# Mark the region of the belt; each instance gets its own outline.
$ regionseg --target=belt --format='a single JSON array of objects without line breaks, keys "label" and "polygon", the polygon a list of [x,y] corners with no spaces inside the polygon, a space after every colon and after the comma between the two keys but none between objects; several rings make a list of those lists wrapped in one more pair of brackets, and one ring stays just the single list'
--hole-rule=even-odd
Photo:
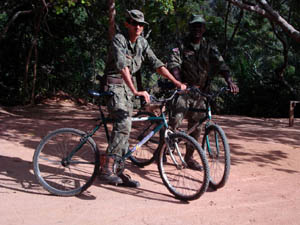
[{"label": "belt", "polygon": [[123,82],[124,82],[122,78],[110,77],[109,75],[107,78],[107,84],[123,84]]}]

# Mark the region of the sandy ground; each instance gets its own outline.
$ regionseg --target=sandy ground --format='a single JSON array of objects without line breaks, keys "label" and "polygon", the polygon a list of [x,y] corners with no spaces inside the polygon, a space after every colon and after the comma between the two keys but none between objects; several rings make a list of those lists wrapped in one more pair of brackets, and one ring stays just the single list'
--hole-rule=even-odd
[{"label": "sandy ground", "polygon": [[[142,169],[133,166],[128,169],[130,174],[141,182],[141,187],[137,189],[110,186],[101,184],[96,180],[90,188],[78,197],[59,197],[48,194],[37,182],[33,173],[32,164],[32,157],[35,149],[42,137],[52,130],[63,127],[73,127],[85,130],[92,128],[94,123],[92,119],[97,116],[96,108],[75,106],[72,102],[50,102],[30,108],[0,108],[0,215],[0,224],[7,225],[35,224],[44,225],[68,224],[73,225],[103,225],[107,224],[138,225],[142,224],[155,225],[209,224],[213,225],[256,224],[261,225],[266,224],[295,225],[300,223],[300,119],[296,119],[293,127],[288,127],[288,119],[274,119],[254,118],[235,116],[215,116],[216,120],[224,129],[227,134],[231,149],[231,171],[228,183],[221,190],[206,192],[200,199],[186,203],[175,199],[161,182],[156,163]],[[104,143],[98,143],[100,149]]]}]

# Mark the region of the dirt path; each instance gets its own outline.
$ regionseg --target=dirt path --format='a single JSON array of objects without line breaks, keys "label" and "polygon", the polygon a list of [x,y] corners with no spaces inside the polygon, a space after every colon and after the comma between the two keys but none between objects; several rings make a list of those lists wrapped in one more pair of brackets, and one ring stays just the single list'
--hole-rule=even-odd
[{"label": "dirt path", "polygon": [[0,197],[1,201],[0,210],[0,224],[11,225],[23,224],[34,225],[54,225],[58,224],[87,225],[107,224],[138,225],[142,224],[153,225],[168,224],[172,225],[193,224],[227,225],[242,224],[279,224],[296,225],[300,223],[300,120],[296,119],[294,127],[289,128],[287,119],[265,119],[231,116],[220,116],[216,117],[219,124],[224,128],[230,142],[232,163],[229,180],[225,187],[215,192],[206,192],[200,199],[187,203],[180,202],[173,197],[162,184],[157,168],[155,164],[142,169],[134,167],[129,168],[130,174],[141,182],[141,187],[137,189],[102,185],[97,181],[85,192],[80,197],[58,197],[48,194],[37,182],[32,171],[32,158],[34,150],[42,137],[52,130],[62,127],[73,127],[85,130],[93,126],[92,119],[98,114],[94,107],[92,111],[89,107],[79,107],[66,100],[65,102],[51,102],[31,108],[24,109],[12,108],[0,108]]}]

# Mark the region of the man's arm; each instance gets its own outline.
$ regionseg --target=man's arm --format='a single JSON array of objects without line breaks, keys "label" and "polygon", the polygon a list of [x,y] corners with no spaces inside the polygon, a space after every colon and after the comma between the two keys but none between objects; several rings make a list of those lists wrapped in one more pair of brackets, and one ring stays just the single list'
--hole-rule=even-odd
[{"label": "man's arm", "polygon": [[224,78],[231,92],[235,94],[239,92],[239,88],[238,87],[232,80],[230,74],[230,70],[228,66],[226,64],[217,47],[213,44],[211,44],[209,53],[209,57],[211,60],[212,64],[212,68],[217,68],[216,74],[217,73],[221,74]]},{"label": "man's arm", "polygon": [[135,96],[143,96],[146,102],[149,103],[150,101],[150,97],[148,93],[149,92],[143,91],[137,91],[132,81],[130,72],[128,67],[124,67],[120,72],[121,72],[122,77],[126,84],[130,89]]},{"label": "man's arm", "polygon": [[185,90],[187,88],[185,84],[182,83],[173,76],[166,67],[162,66],[158,68],[157,67],[156,72],[168,79],[174,83],[176,87],[180,88],[181,90]]},{"label": "man's arm", "polygon": [[171,74],[175,77],[175,79],[181,82],[182,82],[182,81],[180,73],[180,69],[177,67],[173,67],[175,68],[170,69]]},{"label": "man's arm", "polygon": [[221,71],[220,73],[224,78],[227,84],[230,89],[231,92],[235,94],[237,94],[239,91],[239,89],[237,85],[232,81],[229,71]]}]

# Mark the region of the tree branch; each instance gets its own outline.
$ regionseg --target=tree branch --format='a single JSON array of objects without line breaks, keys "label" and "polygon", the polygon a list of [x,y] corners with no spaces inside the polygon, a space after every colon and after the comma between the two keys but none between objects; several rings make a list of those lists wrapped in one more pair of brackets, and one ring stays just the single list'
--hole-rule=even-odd
[{"label": "tree branch", "polygon": [[234,30],[231,37],[229,41],[229,45],[228,43],[229,46],[233,41],[234,37],[236,34],[238,30],[244,14],[244,10],[242,9],[241,9],[238,20],[234,28]]},{"label": "tree branch", "polygon": [[244,9],[248,11],[254,12],[270,20],[275,23],[283,29],[291,38],[300,43],[300,32],[287,22],[284,18],[279,15],[279,13],[272,9],[268,4],[266,0],[257,0],[255,1],[259,4],[255,5],[250,4],[239,2],[241,1],[235,0],[225,0],[227,1],[242,9]]},{"label": "tree branch", "polygon": [[266,0],[256,0],[263,8],[268,14],[271,20],[278,25],[285,31],[294,39],[298,42],[300,42],[300,32],[298,31],[291,25],[282,17],[280,16],[278,12],[272,9],[268,4]]},{"label": "tree branch", "polygon": [[16,13],[8,23],[4,29],[2,33],[0,33],[0,40],[5,36],[8,30],[11,25],[19,16],[24,14],[28,14],[32,13],[32,10],[28,10],[24,11],[20,11]]}]

